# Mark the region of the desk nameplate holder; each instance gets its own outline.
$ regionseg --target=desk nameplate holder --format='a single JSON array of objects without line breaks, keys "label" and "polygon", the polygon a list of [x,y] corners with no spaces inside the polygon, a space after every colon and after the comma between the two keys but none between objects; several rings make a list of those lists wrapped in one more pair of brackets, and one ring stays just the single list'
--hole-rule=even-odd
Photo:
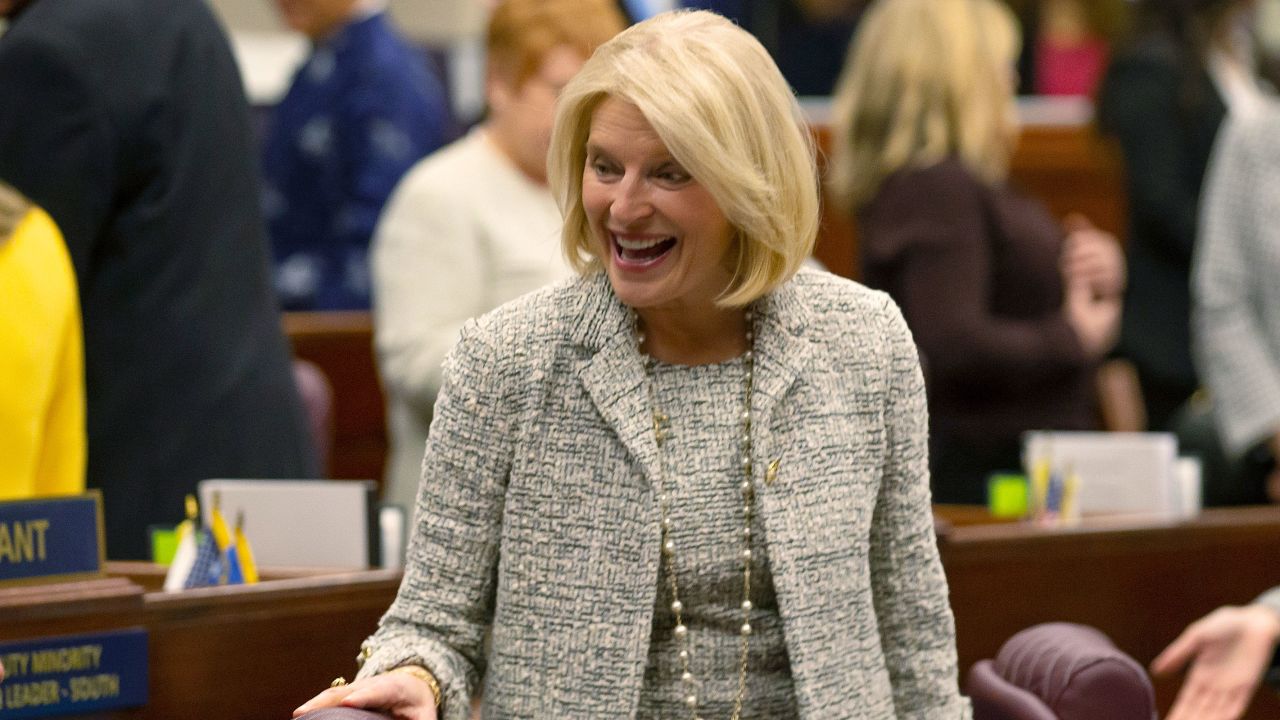
[{"label": "desk nameplate holder", "polygon": [[92,490],[82,495],[0,502],[0,588],[28,584],[39,584],[99,578],[103,576],[105,556],[102,515],[102,499],[99,491]]}]

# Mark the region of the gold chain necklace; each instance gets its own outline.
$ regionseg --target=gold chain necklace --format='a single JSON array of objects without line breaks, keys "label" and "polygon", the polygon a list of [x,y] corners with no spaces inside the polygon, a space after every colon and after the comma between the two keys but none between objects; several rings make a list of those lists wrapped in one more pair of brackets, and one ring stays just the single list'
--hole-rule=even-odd
[{"label": "gold chain necklace", "polygon": [[[673,538],[665,458],[661,451],[670,434],[668,417],[658,409],[653,378],[653,357],[642,352],[645,338],[639,327],[639,316],[633,316],[638,349],[643,357],[655,440],[659,450],[659,471],[657,479],[657,496],[660,512],[662,557],[671,598],[670,608],[675,618],[674,634],[677,645],[685,703],[693,720],[703,720],[699,714],[698,683],[691,670],[692,658],[689,650],[688,629],[683,620],[683,606],[677,574],[677,548]],[[750,615],[753,606],[750,599],[752,552],[750,546],[754,496],[751,432],[753,376],[754,313],[746,310],[746,338],[748,347],[743,356],[744,368],[742,406],[740,417],[741,436],[740,455],[741,481],[739,485],[742,503],[741,511],[743,524],[741,534],[742,590],[738,686],[731,720],[739,720],[745,696],[751,630]]]}]

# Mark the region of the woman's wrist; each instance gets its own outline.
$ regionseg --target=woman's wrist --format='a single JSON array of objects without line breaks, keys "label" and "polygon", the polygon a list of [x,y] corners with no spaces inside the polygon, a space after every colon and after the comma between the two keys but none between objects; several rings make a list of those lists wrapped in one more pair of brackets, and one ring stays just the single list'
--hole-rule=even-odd
[{"label": "woman's wrist", "polygon": [[442,705],[442,693],[440,685],[438,681],[432,673],[424,667],[416,665],[405,665],[390,669],[387,673],[396,672],[410,675],[420,680],[427,685],[431,693],[438,713]]}]

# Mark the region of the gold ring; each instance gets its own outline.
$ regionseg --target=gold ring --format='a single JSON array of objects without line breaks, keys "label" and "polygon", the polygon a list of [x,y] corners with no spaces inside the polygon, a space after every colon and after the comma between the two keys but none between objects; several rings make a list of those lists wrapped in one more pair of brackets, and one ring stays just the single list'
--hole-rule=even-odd
[{"label": "gold ring", "polygon": [[330,685],[331,688],[341,687],[346,685],[348,683],[344,677],[338,677],[333,680]]}]

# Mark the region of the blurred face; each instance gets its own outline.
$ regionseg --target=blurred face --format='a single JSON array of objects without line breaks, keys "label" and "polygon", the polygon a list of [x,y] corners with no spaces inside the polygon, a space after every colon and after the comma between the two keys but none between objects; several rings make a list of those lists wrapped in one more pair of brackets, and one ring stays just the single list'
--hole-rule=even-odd
[{"label": "blurred face", "polygon": [[287,25],[294,30],[304,34],[313,41],[321,40],[337,30],[352,14],[357,0],[276,0],[282,18]]},{"label": "blurred face", "polygon": [[489,78],[488,97],[490,108],[489,130],[494,140],[519,169],[537,182],[545,183],[547,153],[554,121],[555,103],[561,91],[583,66],[585,60],[575,49],[562,45],[553,48],[545,54],[535,72],[517,86],[500,72],[493,73]]},{"label": "blurred face", "polygon": [[599,258],[619,299],[635,309],[667,309],[705,311],[730,284],[734,249],[733,228],[709,192],[672,157],[662,140],[635,105],[609,97],[595,109],[590,127],[583,178],[583,203]]}]

